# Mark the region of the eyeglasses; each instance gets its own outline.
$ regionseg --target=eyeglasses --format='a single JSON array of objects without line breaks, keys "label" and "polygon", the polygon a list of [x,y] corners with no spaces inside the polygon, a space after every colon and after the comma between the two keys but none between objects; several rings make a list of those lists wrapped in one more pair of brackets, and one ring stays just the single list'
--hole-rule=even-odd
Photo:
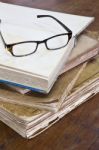
[{"label": "eyeglasses", "polygon": [[69,28],[56,18],[52,16],[48,15],[38,15],[37,18],[48,17],[52,18],[53,19],[63,27],[67,32],[68,33],[65,33],[59,34],[43,40],[41,41],[24,41],[16,43],[10,44],[6,44],[6,43],[1,32],[0,32],[2,40],[6,49],[14,56],[17,57],[22,57],[30,55],[36,52],[39,44],[44,43],[45,43],[46,48],[49,50],[57,50],[65,47],[68,43],[72,36],[72,32]]}]

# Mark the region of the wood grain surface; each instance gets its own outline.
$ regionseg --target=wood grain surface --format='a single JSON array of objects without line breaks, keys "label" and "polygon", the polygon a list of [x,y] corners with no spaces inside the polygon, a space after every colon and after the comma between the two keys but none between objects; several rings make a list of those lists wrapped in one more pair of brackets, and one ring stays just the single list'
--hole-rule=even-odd
[{"label": "wood grain surface", "polygon": [[[37,137],[33,139],[29,140],[24,139],[11,129],[1,122],[0,123],[0,150],[99,150],[99,94],[97,94],[97,95],[67,115],[52,127]],[[50,10],[76,14],[79,15],[91,16],[95,16],[95,22],[86,30],[95,31],[99,31],[99,0],[48,0],[0,0],[3,2],[9,3],[26,6]]]}]

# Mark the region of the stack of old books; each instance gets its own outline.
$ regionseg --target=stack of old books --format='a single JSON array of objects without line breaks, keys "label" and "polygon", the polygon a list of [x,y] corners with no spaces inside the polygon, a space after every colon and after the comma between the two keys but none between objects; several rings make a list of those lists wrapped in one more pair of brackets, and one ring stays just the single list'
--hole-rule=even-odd
[{"label": "stack of old books", "polygon": [[0,27],[0,120],[6,124],[17,132],[21,135],[26,138],[30,138],[34,137],[50,127],[60,119],[75,108],[86,101],[95,94],[99,92],[99,46],[97,38],[93,38],[86,34],[79,34],[93,21],[93,17],[88,17],[78,16],[36,9],[29,8],[18,6],[8,4],[0,3],[0,20],[1,18]]}]

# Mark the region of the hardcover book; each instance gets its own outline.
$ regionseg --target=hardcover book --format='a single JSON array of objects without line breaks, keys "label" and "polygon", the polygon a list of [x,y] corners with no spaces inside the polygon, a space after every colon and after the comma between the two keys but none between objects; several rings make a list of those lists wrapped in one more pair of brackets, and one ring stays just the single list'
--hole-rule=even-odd
[{"label": "hardcover book", "polygon": [[45,93],[49,93],[49,92],[57,79],[62,68],[67,61],[71,52],[73,47],[74,47],[75,37],[79,35],[94,19],[93,17],[89,17],[79,16],[62,13],[43,10],[38,9],[12,5],[10,4],[0,3],[0,36],[1,34],[0,41],[0,67],[1,65],[0,74],[0,79],[9,83],[36,91]]}]

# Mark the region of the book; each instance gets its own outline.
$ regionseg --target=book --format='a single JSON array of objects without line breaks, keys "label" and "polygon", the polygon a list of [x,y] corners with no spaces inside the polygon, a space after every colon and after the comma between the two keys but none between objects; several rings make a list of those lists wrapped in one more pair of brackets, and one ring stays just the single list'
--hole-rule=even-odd
[{"label": "book", "polygon": [[78,37],[76,45],[73,49],[67,62],[64,66],[61,73],[63,73],[71,69],[84,62],[87,61],[92,58],[99,54],[99,45],[98,41],[91,37],[85,34],[83,34]]},{"label": "book", "polygon": [[[12,104],[10,103],[0,102],[0,120],[2,121],[18,133],[23,137],[29,139],[34,137],[38,135],[46,130],[61,119],[64,116],[71,111],[76,108],[81,104],[83,103],[99,92],[99,70],[96,74],[92,69],[93,69],[93,64],[91,61],[92,67],[88,67],[85,72],[77,82],[76,86],[73,89],[68,98],[68,99],[65,100],[61,106],[60,110],[57,112],[56,113],[50,112],[43,110],[38,109],[24,106],[20,105]],[[99,64],[99,62],[94,60],[94,64],[96,65],[96,69]],[[87,74],[89,77],[90,72],[91,74],[90,79],[88,76],[87,78]],[[85,85],[85,88],[81,88],[83,84],[84,87]],[[74,94],[76,91],[76,95]]]},{"label": "book", "polygon": [[[60,75],[65,72],[71,69],[84,62],[89,60],[90,59],[91,59],[97,55],[99,54],[99,48],[98,41],[88,36],[88,34],[86,37],[86,34],[82,34],[82,36],[81,34],[77,40],[77,42],[71,53],[69,58],[67,62],[64,66],[61,72],[60,71]],[[28,89],[22,88],[17,86],[9,85],[11,84],[6,84],[6,86],[22,94],[26,94],[27,93],[31,91]]]},{"label": "book", "polygon": [[[75,39],[75,37],[79,35],[94,19],[93,17],[89,17],[79,16],[62,13],[43,10],[38,9],[12,5],[10,4],[0,3],[0,14],[1,24],[0,28],[2,35],[1,34],[0,49],[0,81],[1,81],[22,87],[33,90],[38,92],[49,93],[49,92],[57,79],[58,76],[60,71],[64,65],[67,61],[70,53],[74,45]],[[25,57],[13,57],[17,55],[19,55],[20,49],[19,45],[18,44],[18,48],[14,47],[13,52],[14,56],[11,55],[10,51],[7,51],[3,45],[3,41],[4,41],[9,45],[13,44],[14,43],[19,43],[23,41],[36,41],[33,43],[36,43],[38,47],[37,51],[33,54],[29,55]],[[62,38],[62,42],[61,43],[58,37],[53,43],[50,39],[53,39],[50,37],[56,37],[56,35],[60,35],[65,33],[65,34],[70,36],[65,36],[70,38],[70,40],[67,45],[68,46],[63,47],[62,45],[65,41],[66,39]],[[25,53],[26,53],[27,48],[31,54],[31,45],[26,46],[20,47],[24,49]],[[48,47],[52,48],[50,49],[55,49],[56,44],[60,48],[59,50],[47,50]],[[50,41],[47,43],[46,42],[44,46],[44,41],[45,39],[49,39]],[[65,29],[61,27],[65,27],[68,31],[64,30]],[[22,52],[21,56],[23,56],[23,50],[20,51]],[[40,17],[44,17],[45,15],[45,18],[40,19]],[[32,48],[35,47],[35,44],[32,47]],[[47,44],[47,48],[46,49],[46,44]],[[42,43],[38,45],[38,43]],[[29,50],[27,47],[29,46]],[[45,23],[46,20],[46,25]],[[35,42],[38,41],[37,43]]]}]

